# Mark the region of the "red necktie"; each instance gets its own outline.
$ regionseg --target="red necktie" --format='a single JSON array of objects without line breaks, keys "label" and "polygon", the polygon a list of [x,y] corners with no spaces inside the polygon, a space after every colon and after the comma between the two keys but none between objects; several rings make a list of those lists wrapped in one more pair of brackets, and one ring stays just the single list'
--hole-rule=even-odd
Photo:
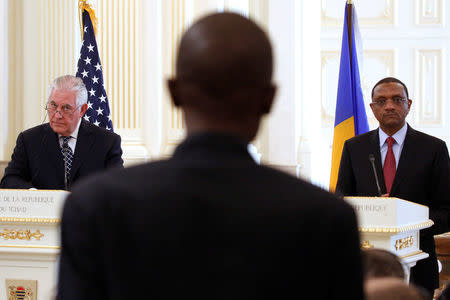
[{"label": "red necktie", "polygon": [[385,140],[388,144],[388,148],[384,163],[383,169],[385,184],[387,191],[388,194],[390,194],[396,171],[396,164],[395,157],[393,151],[393,144],[395,143],[395,139],[391,137],[389,137]]}]

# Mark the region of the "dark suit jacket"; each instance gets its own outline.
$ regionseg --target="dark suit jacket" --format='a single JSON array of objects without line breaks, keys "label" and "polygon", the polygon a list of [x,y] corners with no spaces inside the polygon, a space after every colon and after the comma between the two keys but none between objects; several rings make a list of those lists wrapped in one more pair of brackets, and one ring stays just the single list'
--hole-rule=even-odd
[{"label": "dark suit jacket", "polygon": [[[430,258],[419,262],[412,270],[412,280],[431,290],[433,286],[437,287],[438,279],[437,266],[433,235],[448,231],[449,227],[450,195],[450,161],[448,152],[445,142],[439,139],[415,130],[408,125],[407,132],[390,195],[396,197],[424,205],[429,206],[430,218],[436,223],[432,228],[421,231],[421,249],[430,254]],[[361,196],[378,196],[374,173],[368,157],[372,153],[375,158],[375,164],[381,188],[382,194],[386,193],[380,150],[378,129],[350,139],[345,142],[342,155],[336,191],[344,195]]]},{"label": "dark suit jacket", "polygon": [[202,134],[190,137],[179,146],[171,159],[116,171],[92,177],[75,187],[65,204],[62,220],[62,247],[59,276],[58,299],[132,299],[131,295],[139,294],[142,299],[173,299],[177,298],[218,299],[300,299],[312,292],[317,293],[315,299],[362,299],[362,274],[357,226],[354,212],[348,204],[324,191],[292,176],[256,164],[247,152],[247,145],[234,137],[216,134]]},{"label": "dark suit jacket", "polygon": [[[39,189],[64,189],[64,163],[57,135],[52,129],[48,123],[27,130],[19,134],[11,160],[5,170],[4,176],[0,184],[0,188],[29,188],[33,187]],[[81,178],[109,167],[123,167],[121,143],[120,136],[114,133],[94,125],[82,119],[79,130],[75,150],[70,177],[71,184],[73,184]]]}]

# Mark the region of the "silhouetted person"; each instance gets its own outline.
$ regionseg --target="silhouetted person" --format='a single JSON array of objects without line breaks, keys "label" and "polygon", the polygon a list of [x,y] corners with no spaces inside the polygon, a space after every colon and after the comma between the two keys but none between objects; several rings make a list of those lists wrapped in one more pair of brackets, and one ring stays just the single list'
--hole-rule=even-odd
[{"label": "silhouetted person", "polygon": [[396,277],[405,280],[405,273],[402,262],[399,257],[389,251],[382,249],[375,248],[371,249],[362,250],[363,272],[365,281],[370,278],[385,277]]},{"label": "silhouetted person", "polygon": [[399,278],[395,277],[377,277],[366,280],[365,286],[366,300],[424,300],[429,299],[418,288],[413,285],[409,285]]},{"label": "silhouetted person", "polygon": [[[179,298],[212,299],[300,299],[309,293],[317,293],[316,299],[363,299],[361,259],[355,213],[348,204],[324,191],[287,174],[256,164],[247,151],[247,145],[255,137],[262,117],[270,111],[275,91],[272,81],[272,51],[268,37],[255,23],[244,17],[233,13],[212,14],[199,20],[183,35],[178,52],[175,77],[167,82],[174,104],[183,110],[188,136],[177,148],[172,158],[94,177],[77,186],[65,204],[62,220],[62,247],[59,283],[59,299],[131,299],[138,296],[143,299],[174,299]],[[331,282],[323,284],[324,274]]]},{"label": "silhouetted person", "polygon": [[441,300],[450,300],[450,284],[447,283],[443,289],[441,290],[439,294],[438,294],[436,299]]}]

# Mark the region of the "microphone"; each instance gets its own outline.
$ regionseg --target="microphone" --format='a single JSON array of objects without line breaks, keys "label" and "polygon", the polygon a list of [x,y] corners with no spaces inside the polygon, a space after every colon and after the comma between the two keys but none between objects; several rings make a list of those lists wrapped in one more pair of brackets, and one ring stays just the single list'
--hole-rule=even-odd
[{"label": "microphone", "polygon": [[369,160],[371,163],[375,178],[378,192],[378,196],[382,196],[381,190],[379,182],[378,177],[376,170],[374,160],[375,162],[375,158],[373,154],[369,154]]}]

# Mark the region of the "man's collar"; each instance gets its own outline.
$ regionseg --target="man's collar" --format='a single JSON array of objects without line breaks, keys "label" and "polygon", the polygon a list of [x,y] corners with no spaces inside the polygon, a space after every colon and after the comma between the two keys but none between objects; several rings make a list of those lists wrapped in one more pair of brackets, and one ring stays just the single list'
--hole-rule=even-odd
[{"label": "man's collar", "polygon": [[[83,118],[80,118],[77,125],[75,129],[70,135],[72,138],[77,139],[78,134],[80,126],[82,119]],[[59,138],[63,135],[58,134],[58,138]]]},{"label": "man's collar", "polygon": [[[395,140],[398,145],[402,145],[405,139],[407,131],[408,126],[406,122],[405,122],[404,126],[400,129],[392,136]],[[380,128],[379,129],[379,137],[380,147],[382,147],[389,136]]]}]

